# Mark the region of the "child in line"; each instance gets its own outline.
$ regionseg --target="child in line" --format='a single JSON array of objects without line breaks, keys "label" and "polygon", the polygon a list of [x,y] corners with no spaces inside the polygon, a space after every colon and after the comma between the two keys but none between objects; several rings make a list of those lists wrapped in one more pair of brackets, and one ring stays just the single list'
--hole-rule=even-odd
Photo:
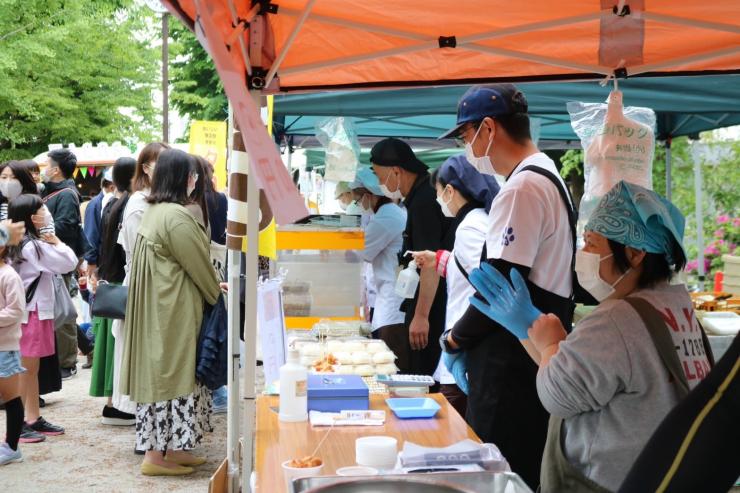
[{"label": "child in line", "polygon": [[32,218],[36,216],[48,216],[41,199],[36,195],[24,194],[12,201],[7,214],[12,221],[23,222],[26,228],[26,235],[19,246],[10,248],[8,258],[22,279],[25,291],[26,313],[21,328],[20,350],[22,366],[28,371],[21,374],[21,396],[24,404],[25,414],[21,442],[29,443],[42,441],[48,436],[64,434],[64,429],[48,422],[40,416],[38,375],[40,358],[54,354],[55,350],[54,315],[54,276],[69,272],[75,269],[78,261],[74,251],[63,243],[53,234],[40,234]]},{"label": "child in line", "polygon": [[6,433],[5,442],[0,444],[0,466],[15,462],[22,462],[22,456],[18,445],[24,421],[24,411],[22,401],[20,397],[20,375],[26,370],[21,366],[20,345],[21,331],[20,327],[25,310],[25,296],[22,282],[20,276],[5,261],[8,251],[8,246],[0,246],[0,399],[5,403],[6,421]]}]

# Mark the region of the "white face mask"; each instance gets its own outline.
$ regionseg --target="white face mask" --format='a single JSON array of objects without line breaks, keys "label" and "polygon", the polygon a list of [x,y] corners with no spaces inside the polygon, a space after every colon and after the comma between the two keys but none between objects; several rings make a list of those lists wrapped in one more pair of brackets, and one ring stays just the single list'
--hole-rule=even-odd
[{"label": "white face mask", "polygon": [[449,208],[449,204],[452,199],[446,201],[445,202],[443,198],[444,194],[444,190],[441,195],[437,196],[436,200],[440,207],[444,216],[449,218],[456,217]]},{"label": "white face mask", "polygon": [[10,202],[22,194],[22,187],[20,183],[17,179],[9,179],[0,181],[0,191]]},{"label": "white face mask", "polygon": [[341,201],[339,201],[339,206],[342,211],[346,211],[349,205]]},{"label": "white face mask", "polygon": [[403,198],[403,196],[400,190],[400,179],[396,178],[398,187],[395,191],[391,191],[387,186],[387,183],[391,175],[396,175],[390,172],[385,181],[385,183],[380,185],[381,190],[386,197],[392,200],[399,200]]},{"label": "white face mask", "polygon": [[616,285],[629,273],[631,269],[628,270],[612,284],[610,284],[601,278],[599,271],[601,261],[610,258],[614,254],[610,254],[602,258],[599,254],[577,250],[575,268],[580,285],[596,299],[600,302],[614,294]]},{"label": "white face mask", "polygon": [[473,144],[477,138],[483,125],[481,124],[479,127],[470,143],[465,143],[465,153],[467,159],[481,174],[494,175],[495,171],[491,162],[489,155],[490,149],[492,145],[492,141],[493,135],[491,134],[484,156],[480,157],[476,157],[473,150]]}]

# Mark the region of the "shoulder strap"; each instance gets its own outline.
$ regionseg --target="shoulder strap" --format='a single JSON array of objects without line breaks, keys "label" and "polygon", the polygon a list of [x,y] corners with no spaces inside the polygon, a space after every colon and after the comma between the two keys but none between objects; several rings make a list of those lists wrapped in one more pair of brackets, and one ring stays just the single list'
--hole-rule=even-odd
[{"label": "shoulder strap", "polygon": [[39,275],[29,286],[26,291],[25,295],[27,304],[30,304],[34,296],[41,278],[41,274],[39,274]]},{"label": "shoulder strap", "polygon": [[72,193],[74,197],[76,202],[79,204],[79,198],[74,190],[65,187],[50,194],[43,198],[42,201],[45,204],[54,197],[55,197],[63,192],[68,191]]},{"label": "shoulder strap", "polygon": [[675,349],[675,345],[665,322],[657,310],[648,302],[642,298],[634,297],[628,297],[623,300],[631,305],[641,318],[649,333],[656,349],[661,359],[671,375],[672,375],[675,383],[678,387],[681,399],[689,393],[689,386],[686,377]]},{"label": "shoulder strap", "polygon": [[453,251],[453,255],[456,265],[466,280],[469,282],[469,275],[468,273],[463,266],[456,254],[455,255]]}]

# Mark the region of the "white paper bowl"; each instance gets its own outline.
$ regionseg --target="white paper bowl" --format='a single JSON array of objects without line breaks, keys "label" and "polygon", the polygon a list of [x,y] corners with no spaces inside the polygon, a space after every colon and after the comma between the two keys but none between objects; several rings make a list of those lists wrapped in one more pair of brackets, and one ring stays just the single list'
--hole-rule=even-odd
[{"label": "white paper bowl", "polygon": [[297,478],[318,476],[323,467],[323,462],[320,466],[309,468],[296,468],[288,466],[291,461],[289,460],[282,463],[282,467],[284,475],[287,491],[292,491],[292,481]]},{"label": "white paper bowl", "polygon": [[356,462],[358,465],[371,467],[381,469],[392,469],[395,465],[397,458],[397,441],[395,438],[386,436],[369,436],[356,439]]},{"label": "white paper bowl", "polygon": [[336,474],[339,476],[375,476],[379,474],[379,470],[371,467],[361,466],[348,466],[336,470]]}]

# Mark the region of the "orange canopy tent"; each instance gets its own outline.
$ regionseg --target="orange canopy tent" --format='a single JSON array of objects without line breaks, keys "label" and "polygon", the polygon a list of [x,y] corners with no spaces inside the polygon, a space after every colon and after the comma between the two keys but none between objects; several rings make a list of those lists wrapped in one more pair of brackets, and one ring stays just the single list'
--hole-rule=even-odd
[{"label": "orange canopy tent", "polygon": [[[740,11],[737,0],[530,0],[517,2],[509,0],[281,0],[162,0],[168,9],[192,29],[212,57],[230,100],[249,159],[235,153],[230,165],[231,181],[229,219],[244,223],[243,203],[235,194],[242,180],[235,178],[249,170],[248,204],[259,203],[257,186],[264,191],[278,223],[292,222],[306,212],[271,139],[259,120],[257,95],[270,93],[345,89],[466,84],[488,81],[522,81],[577,80],[615,77],[740,73]],[[255,281],[247,283],[245,387],[242,397],[245,401],[242,491],[251,491],[248,479],[252,464],[252,428],[254,424],[254,351],[257,293]],[[238,340],[238,316],[234,315],[238,294],[239,259],[229,252],[231,355]],[[258,207],[248,207],[248,239],[247,278],[257,279]],[[228,427],[229,487],[235,489],[238,428],[231,418]],[[229,418],[239,410],[230,382]],[[231,376],[238,367],[238,355],[230,361]]]},{"label": "orange canopy tent", "polygon": [[211,34],[239,55],[233,57],[249,77],[250,88],[272,91],[311,91],[342,88],[458,84],[497,80],[515,81],[585,79],[611,74],[618,69],[625,76],[732,72],[740,69],[740,11],[736,0],[689,1],[685,0],[571,0],[551,1],[467,0],[456,2],[436,0],[300,0],[256,1],[218,0],[176,0],[165,2],[190,28],[195,28],[201,7],[211,10],[218,32]]}]

